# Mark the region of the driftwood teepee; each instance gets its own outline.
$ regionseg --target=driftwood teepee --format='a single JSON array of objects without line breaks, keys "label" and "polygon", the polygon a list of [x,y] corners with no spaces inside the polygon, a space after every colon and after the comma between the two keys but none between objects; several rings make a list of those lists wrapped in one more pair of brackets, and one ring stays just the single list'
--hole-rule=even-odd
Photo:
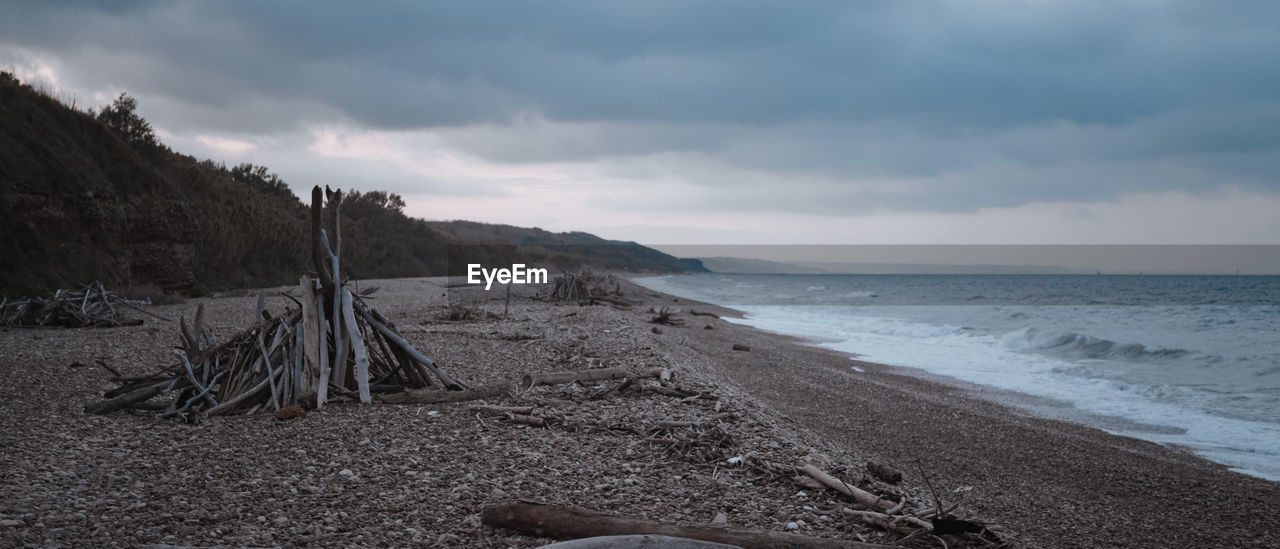
[{"label": "driftwood teepee", "polygon": [[332,241],[323,226],[322,190],[317,186],[312,191],[312,257],[317,277],[301,276],[299,306],[274,317],[264,312],[259,298],[258,323],[220,344],[204,321],[202,308],[198,308],[192,325],[181,321],[181,346],[172,351],[180,361],[153,375],[112,378],[120,386],[105,393],[107,400],[87,406],[85,412],[103,414],[122,409],[157,410],[162,418],[177,415],[190,418],[240,412],[277,411],[292,404],[318,408],[335,401],[371,402],[371,392],[426,387],[434,375],[446,389],[459,390],[464,387],[398,334],[390,321],[368,306],[342,282],[339,259],[341,243],[340,219],[341,191],[326,191]]}]

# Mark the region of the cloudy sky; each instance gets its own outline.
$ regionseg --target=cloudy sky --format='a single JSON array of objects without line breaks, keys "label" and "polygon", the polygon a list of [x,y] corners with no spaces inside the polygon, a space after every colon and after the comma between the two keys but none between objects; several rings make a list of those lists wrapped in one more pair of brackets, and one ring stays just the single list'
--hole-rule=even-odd
[{"label": "cloudy sky", "polygon": [[412,215],[432,219],[467,219],[588,232],[651,244],[800,243],[1280,243],[1280,4],[1270,0],[1225,2],[1000,0],[928,1],[670,1],[584,2],[145,2],[7,2],[0,20],[0,66],[89,104],[104,104],[122,90],[134,96],[167,145],[199,157],[267,165],[300,192],[314,184],[400,193]]}]

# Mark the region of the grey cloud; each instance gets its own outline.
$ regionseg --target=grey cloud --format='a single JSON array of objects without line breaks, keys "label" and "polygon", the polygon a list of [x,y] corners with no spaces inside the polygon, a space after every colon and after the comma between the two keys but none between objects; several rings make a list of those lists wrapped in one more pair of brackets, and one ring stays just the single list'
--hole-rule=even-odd
[{"label": "grey cloud", "polygon": [[[622,4],[583,0],[575,2],[340,2],[16,3],[0,24],[0,44],[56,55],[77,87],[123,87],[143,99],[143,114],[175,132],[287,133],[336,119],[378,129],[429,129],[460,150],[493,162],[591,162],[605,173],[645,180],[671,176],[706,191],[682,198],[689,207],[776,208],[837,213],[877,207],[965,210],[1043,200],[1084,200],[1158,189],[1212,190],[1223,184],[1275,189],[1280,185],[1280,75],[1270,53],[1280,49],[1280,4],[1269,2],[968,2],[834,1],[826,2],[648,1]],[[660,171],[619,158],[680,158]],[[895,188],[869,185],[874,179],[899,179]],[[302,159],[281,160],[310,175]],[[383,174],[408,189],[412,178]],[[746,185],[762,194],[731,192]]]},{"label": "grey cloud", "polygon": [[[1269,100],[1280,92],[1280,75],[1262,52],[1277,50],[1277,7],[1269,2],[1250,3],[1246,8],[1175,2],[1161,9],[1142,2],[1013,4],[868,2],[647,2],[627,5],[593,2],[531,3],[396,3],[228,2],[162,5],[122,13],[86,12],[25,4],[3,33],[72,57],[87,46],[115,54],[143,52],[151,61],[147,83],[204,100],[192,87],[222,90],[226,102],[248,93],[322,100],[364,122],[383,127],[415,127],[504,120],[526,109],[564,120],[654,120],[768,124],[820,119],[858,121],[900,119],[947,128],[1005,126],[1055,119],[1117,123],[1195,102]],[[1220,15],[1253,10],[1246,17]]]}]

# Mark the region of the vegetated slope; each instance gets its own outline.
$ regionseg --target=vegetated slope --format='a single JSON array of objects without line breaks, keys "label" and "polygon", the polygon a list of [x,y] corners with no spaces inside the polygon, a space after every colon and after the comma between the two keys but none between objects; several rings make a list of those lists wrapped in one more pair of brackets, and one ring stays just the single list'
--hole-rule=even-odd
[{"label": "vegetated slope", "polygon": [[446,236],[456,243],[450,250],[450,274],[462,274],[470,257],[485,255],[476,248],[492,250],[496,259],[506,259],[501,250],[512,251],[512,259],[569,272],[585,267],[636,272],[708,272],[698,260],[680,259],[633,242],[609,240],[584,232],[553,233],[539,228],[525,228],[506,225],[455,220],[451,221],[427,221],[426,225]]},{"label": "vegetated slope", "polygon": [[[282,180],[262,166],[243,165],[232,168],[172,151],[158,142],[147,123],[133,112],[136,102],[124,95],[98,113],[74,109],[4,73],[0,73],[0,295],[27,294],[99,281],[112,285],[157,285],[167,290],[186,291],[292,283],[309,266],[308,211]],[[480,229],[488,225],[459,222],[433,224],[403,215],[403,201],[393,193],[350,192],[343,206],[343,260],[348,277],[375,278],[460,274],[466,266],[449,265],[450,250],[463,250],[467,259],[494,264],[555,260],[559,268],[589,267],[656,272],[677,272],[702,268],[637,244],[603,240],[585,233],[557,233],[503,226],[500,233]]]}]

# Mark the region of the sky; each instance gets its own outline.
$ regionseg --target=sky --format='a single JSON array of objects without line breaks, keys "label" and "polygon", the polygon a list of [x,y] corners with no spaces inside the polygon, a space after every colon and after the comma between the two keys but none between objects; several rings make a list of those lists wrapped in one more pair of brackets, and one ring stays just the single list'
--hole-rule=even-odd
[{"label": "sky", "polygon": [[0,19],[0,66],[83,104],[104,105],[123,90],[133,96],[166,145],[201,158],[269,166],[301,196],[314,184],[400,193],[410,215],[431,219],[466,219],[589,233],[654,244],[1280,244],[1280,4],[1273,1],[1194,2],[1151,0],[766,1],[504,2],[8,2]]}]

